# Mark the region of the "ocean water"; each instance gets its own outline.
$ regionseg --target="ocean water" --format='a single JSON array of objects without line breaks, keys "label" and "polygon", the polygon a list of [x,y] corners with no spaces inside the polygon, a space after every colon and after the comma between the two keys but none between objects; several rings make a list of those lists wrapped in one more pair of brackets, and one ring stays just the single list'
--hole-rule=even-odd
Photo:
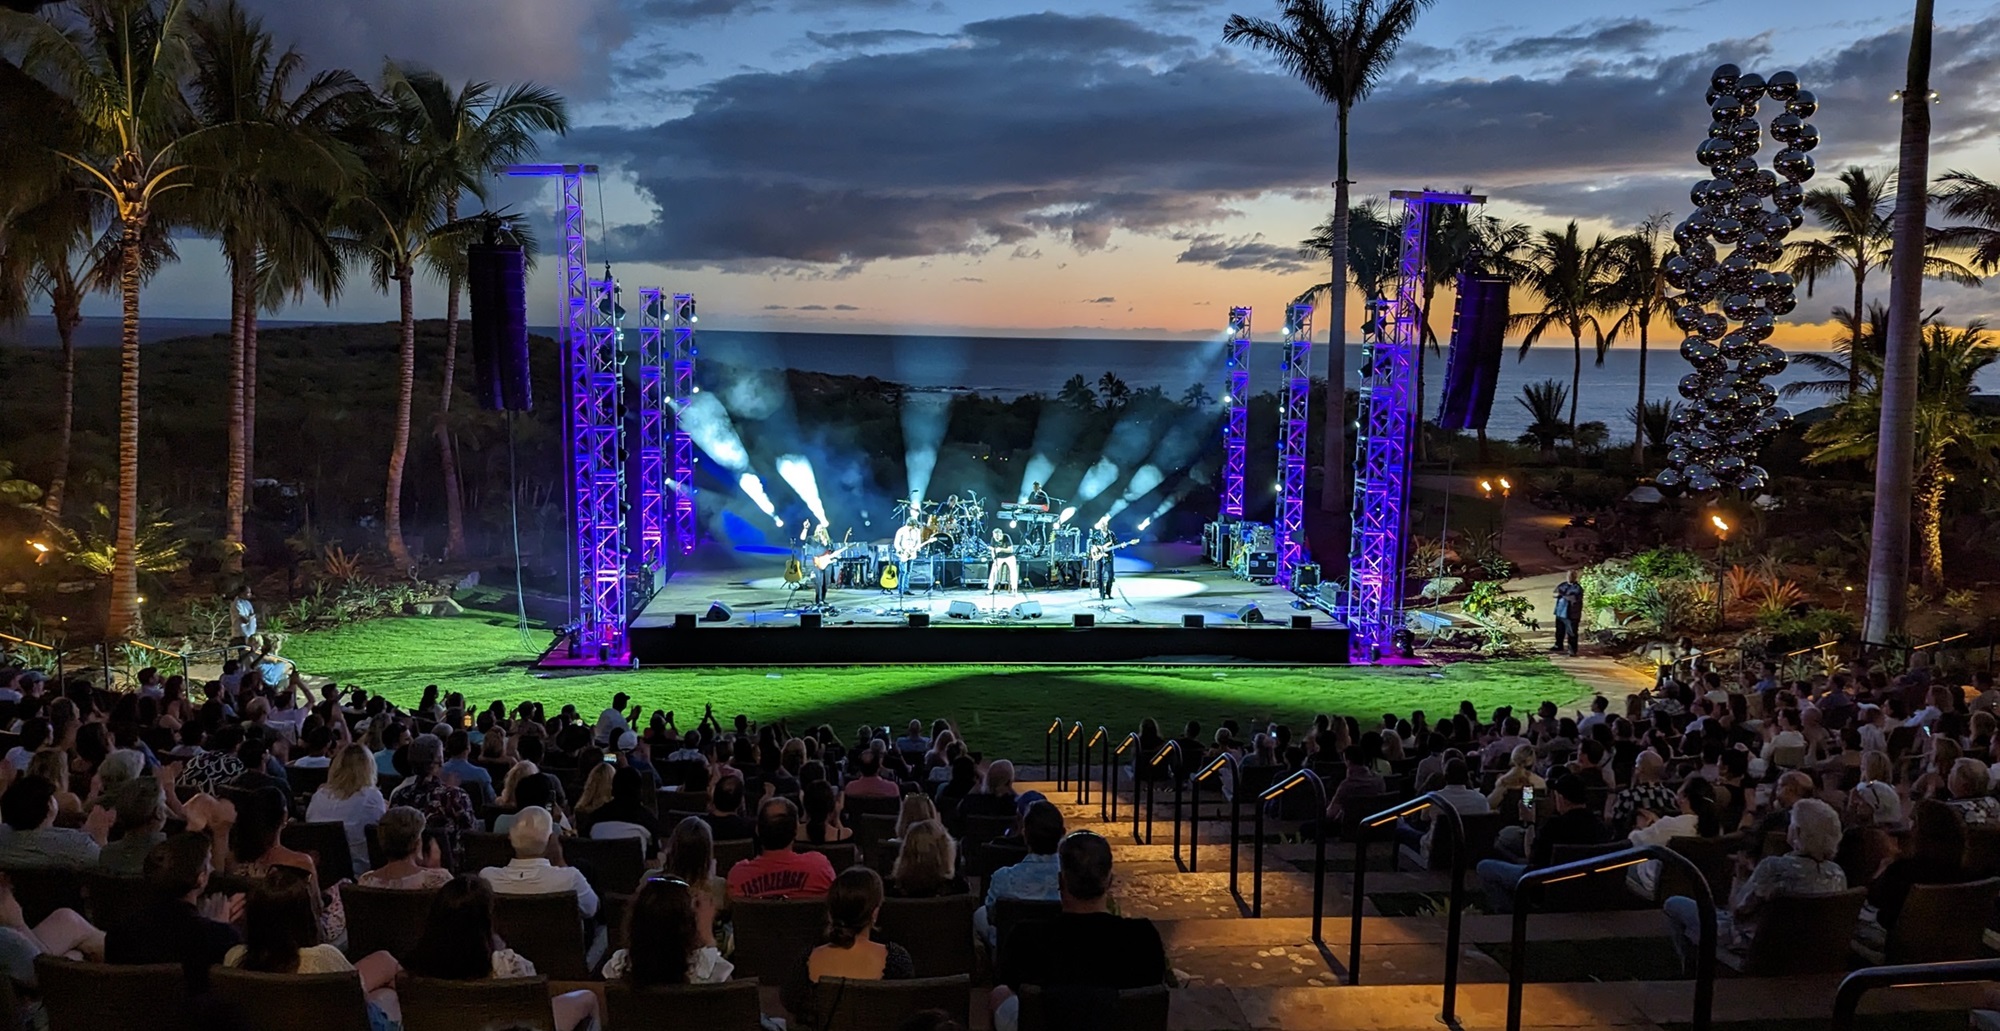
[{"label": "ocean water", "polygon": [[[1091,384],[1108,371],[1135,388],[1157,384],[1175,398],[1197,381],[1219,398],[1223,393],[1223,339],[1176,341],[1019,337],[1011,338],[755,332],[711,330],[699,334],[701,360],[719,364],[880,377],[920,388],[1016,396],[1029,393],[1055,394],[1072,375],[1081,374]],[[1580,421],[1606,421],[1613,441],[1629,440],[1630,412],[1638,398],[1639,356],[1636,348],[1614,348],[1599,366],[1586,344],[1578,409]],[[1566,343],[1542,342],[1523,356],[1511,345],[1504,357],[1488,431],[1495,438],[1511,439],[1524,431],[1530,419],[1518,400],[1525,385],[1547,379],[1570,383],[1572,355]],[[1677,400],[1676,383],[1691,368],[1677,356],[1678,334],[1664,324],[1647,358],[1647,398]],[[1252,345],[1251,390],[1261,394],[1279,389],[1282,347],[1273,335]],[[143,323],[144,341],[153,343],[182,336],[227,332],[226,320],[148,319]],[[54,332],[46,317],[0,326],[0,345],[54,346]],[[117,321],[92,318],[79,331],[79,346],[111,346],[117,344]],[[1445,358],[1432,352],[1426,358],[1426,413],[1435,413],[1442,388]],[[1360,363],[1360,349],[1350,345],[1344,367],[1350,388]],[[2000,392],[2000,367],[1980,380],[1985,392]],[[1772,380],[1777,386],[1809,377],[1794,367]],[[1781,402],[1800,412],[1823,403],[1811,397]],[[1324,376],[1326,346],[1316,348],[1313,373]],[[267,320],[263,328],[300,324]],[[535,330],[553,336],[552,326]]]}]

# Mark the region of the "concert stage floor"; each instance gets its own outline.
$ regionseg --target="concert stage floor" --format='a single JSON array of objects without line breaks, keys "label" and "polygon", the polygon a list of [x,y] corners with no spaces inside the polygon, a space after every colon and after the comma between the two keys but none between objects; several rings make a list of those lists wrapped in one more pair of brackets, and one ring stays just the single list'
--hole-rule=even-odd
[{"label": "concert stage floor", "polygon": [[[667,582],[635,620],[630,633],[634,658],[642,665],[762,665],[999,662],[1096,664],[1105,662],[1202,663],[1241,661],[1309,665],[1345,664],[1348,631],[1318,609],[1295,609],[1288,591],[1235,579],[1227,571],[1202,563],[1196,545],[1162,544],[1135,547],[1119,555],[1115,597],[1101,602],[1094,589],[1040,587],[1037,572],[1028,572],[1030,588],[1017,597],[987,594],[984,587],[914,591],[906,596],[873,588],[833,588],[821,628],[803,629],[799,616],[813,598],[810,584],[793,593],[782,578],[786,555],[740,552],[713,545],[701,549]],[[673,628],[677,614],[703,615],[718,601],[734,613],[726,622],[700,622],[692,631]],[[1019,618],[1012,612],[1016,600],[1040,603],[1040,618]],[[1238,620],[1239,610],[1257,604],[1267,624],[1251,625]],[[970,603],[971,618],[953,618],[949,610],[952,602]],[[1203,615],[1204,629],[1184,629],[1183,616]],[[1293,615],[1311,616],[1311,630],[1291,629]],[[1075,614],[1092,615],[1095,627],[1072,628]],[[927,614],[929,627],[909,627],[912,613]]]}]

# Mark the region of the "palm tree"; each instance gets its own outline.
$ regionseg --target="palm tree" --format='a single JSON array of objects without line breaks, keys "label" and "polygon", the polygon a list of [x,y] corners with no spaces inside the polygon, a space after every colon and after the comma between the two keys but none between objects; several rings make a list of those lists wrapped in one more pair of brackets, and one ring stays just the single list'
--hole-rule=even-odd
[{"label": "palm tree", "polygon": [[1205,384],[1201,382],[1194,382],[1182,394],[1179,403],[1183,406],[1203,410],[1214,404],[1216,400]]},{"label": "palm tree", "polygon": [[1947,214],[1954,218],[1969,220],[1972,224],[1945,228],[1933,236],[1933,245],[1971,249],[1973,263],[1985,273],[2000,271],[2000,186],[1967,172],[1951,171],[1940,177],[1937,196]]},{"label": "palm tree", "polygon": [[[1352,108],[1367,97],[1383,77],[1397,49],[1417,18],[1434,0],[1344,0],[1338,8],[1327,0],[1283,0],[1278,21],[1232,15],[1224,25],[1225,42],[1243,43],[1269,54],[1287,71],[1336,108],[1338,148],[1334,214],[1330,244],[1331,284],[1347,282],[1349,189],[1348,132]],[[1340,401],[1345,393],[1346,300],[1344,288],[1329,292],[1329,412],[1324,422],[1322,510],[1345,511],[1345,429]]]},{"label": "palm tree", "polygon": [[1097,401],[1096,393],[1082,374],[1073,374],[1058,392],[1057,400],[1076,409],[1095,409]]},{"label": "palm tree", "polygon": [[[491,175],[533,154],[537,133],[566,134],[568,123],[565,100],[552,90],[530,83],[498,89],[490,82],[471,82],[456,90],[436,73],[391,67],[385,77],[385,91],[419,146],[457,182],[444,196],[444,218],[447,225],[458,221],[460,192],[485,200]],[[446,281],[447,293],[442,392],[433,430],[439,446],[447,514],[446,556],[457,557],[465,552],[464,506],[449,418],[453,399],[464,253],[460,235],[440,237],[426,255],[426,264]]]},{"label": "palm tree", "polygon": [[1099,378],[1097,392],[1105,409],[1112,410],[1124,407],[1131,398],[1132,392],[1128,385],[1113,372],[1108,371]]},{"label": "palm tree", "polygon": [[1565,421],[1564,410],[1569,398],[1569,390],[1557,380],[1545,379],[1537,383],[1526,384],[1517,402],[1530,414],[1530,425],[1522,436],[1523,442],[1531,442],[1537,445],[1545,462],[1555,462],[1557,441],[1575,436],[1572,425]]},{"label": "palm tree", "polygon": [[1654,401],[1649,400],[1633,407],[1629,414],[1638,428],[1641,445],[1639,460],[1644,461],[1643,448],[1648,447],[1663,447],[1672,430],[1672,419],[1681,406],[1664,399]]},{"label": "palm tree", "polygon": [[1649,333],[1650,325],[1665,309],[1667,301],[1662,240],[1671,215],[1658,213],[1646,219],[1635,233],[1614,239],[1616,269],[1614,289],[1617,302],[1625,310],[1605,334],[1608,342],[1626,328],[1636,329],[1639,341],[1638,400],[1633,409],[1635,436],[1633,448],[1635,462],[1644,463],[1648,434],[1645,419],[1649,409],[1646,397]]},{"label": "palm tree", "polygon": [[[1818,395],[1837,399],[1848,396],[1850,378],[1858,378],[1863,392],[1879,390],[1889,323],[1889,309],[1881,300],[1870,300],[1863,322],[1860,353],[1856,354],[1850,341],[1838,342],[1834,352],[1802,351],[1789,356],[1791,366],[1818,373],[1824,379],[1792,381],[1780,389],[1781,396],[1788,398]],[[1843,307],[1836,306],[1831,311],[1836,322],[1853,323],[1852,315]],[[1921,315],[1921,325],[1930,326],[1942,312],[1942,307],[1934,307]]]},{"label": "palm tree", "polygon": [[[1943,585],[1940,517],[1955,467],[1994,468],[1994,449],[2000,446],[2000,422],[1974,414],[1967,401],[1977,390],[1975,380],[1982,371],[2000,360],[2000,347],[1988,342],[1986,323],[1976,321],[1960,330],[1932,323],[1925,332],[1917,365],[1918,397],[1914,415],[1913,509],[1907,515],[1916,539],[1923,582],[1932,591]],[[1882,404],[1882,358],[1868,353],[1860,364],[1865,365],[1864,391],[1839,405],[1832,417],[1809,428],[1806,440],[1819,446],[1806,457],[1812,463],[1875,459]]]},{"label": "palm tree", "polygon": [[[1839,175],[1840,188],[1824,187],[1808,191],[1803,203],[1827,234],[1824,238],[1799,239],[1786,246],[1792,257],[1786,269],[1803,283],[1810,297],[1818,279],[1844,267],[1854,278],[1854,303],[1848,310],[1849,349],[1865,328],[1854,317],[1865,310],[1865,288],[1869,273],[1887,268],[1892,256],[1892,227],[1888,210],[1895,201],[1890,192],[1893,177],[1877,177],[1861,166],[1850,166]],[[1978,280],[1971,270],[1934,252],[1941,241],[1931,240],[1924,249],[1923,275],[1974,286]],[[1859,369],[1850,363],[1849,392],[1860,390]]]},{"label": "palm tree", "polygon": [[344,270],[319,217],[325,205],[314,200],[336,195],[356,170],[333,135],[367,96],[366,87],[347,71],[325,71],[311,77],[294,93],[293,80],[303,73],[304,58],[293,48],[278,54],[272,36],[235,0],[218,0],[201,8],[190,30],[193,71],[187,89],[197,119],[220,130],[206,162],[210,189],[202,191],[201,223],[219,237],[230,281],[231,317],[224,545],[226,571],[240,571],[254,444],[255,317],[274,275],[289,275],[298,290],[309,280],[329,302],[339,292]]},{"label": "palm tree", "polygon": [[1551,329],[1567,329],[1573,340],[1574,359],[1567,424],[1572,438],[1576,431],[1576,417],[1581,371],[1581,346],[1585,328],[1590,329],[1598,350],[1598,363],[1602,363],[1607,334],[1596,315],[1616,310],[1619,303],[1615,289],[1616,253],[1601,235],[1586,246],[1580,239],[1578,223],[1571,221],[1563,232],[1544,230],[1528,246],[1528,260],[1521,265],[1518,281],[1534,290],[1543,300],[1542,310],[1517,313],[1509,319],[1511,327],[1525,330],[1521,346],[1522,356]]},{"label": "palm tree", "polygon": [[1874,502],[1863,640],[1883,643],[1903,629],[1906,611],[1914,482],[1919,360],[1922,342],[1921,318],[1927,197],[1921,185],[1929,183],[1930,85],[1934,0],[1916,0],[1902,109],[1898,174],[1901,181],[1919,187],[1902,191],[1898,199],[1893,232],[1890,311],[1882,381]]},{"label": "palm tree", "polygon": [[446,196],[460,187],[454,170],[431,159],[417,138],[414,126],[385,100],[373,123],[350,131],[368,172],[357,192],[346,202],[343,221],[354,234],[345,244],[366,261],[373,286],[385,292],[395,289],[399,304],[398,393],[383,502],[385,545],[398,569],[409,570],[416,564],[403,535],[401,505],[414,399],[415,357],[414,281],[419,263],[433,252]]},{"label": "palm tree", "polygon": [[182,152],[196,148],[206,130],[193,125],[181,87],[189,64],[187,0],[81,0],[75,8],[51,7],[41,16],[8,14],[3,24],[21,45],[22,67],[74,109],[86,136],[81,146],[62,153],[113,208],[117,231],[118,285],[122,303],[117,506],[106,630],[109,635],[128,635],[138,623],[137,575],[139,407],[139,295],[144,265],[145,236],[161,212],[161,197],[191,185],[191,175]]},{"label": "palm tree", "polygon": [[[1360,290],[1365,300],[1372,301],[1385,297],[1398,272],[1403,228],[1403,216],[1390,217],[1383,202],[1372,198],[1353,206],[1349,211],[1346,264],[1355,287]],[[1302,255],[1331,261],[1334,216],[1329,215],[1300,246]],[[1330,281],[1317,284],[1298,295],[1291,304],[1312,304],[1320,294],[1332,294]]]}]

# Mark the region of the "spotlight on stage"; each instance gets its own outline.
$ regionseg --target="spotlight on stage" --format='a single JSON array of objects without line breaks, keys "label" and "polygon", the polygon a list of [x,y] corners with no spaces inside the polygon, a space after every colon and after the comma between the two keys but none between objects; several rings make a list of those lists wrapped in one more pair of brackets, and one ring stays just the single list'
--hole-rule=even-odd
[{"label": "spotlight on stage", "polygon": [[1077,490],[1077,501],[1084,503],[1093,500],[1111,487],[1117,480],[1120,470],[1117,464],[1108,459],[1101,459],[1083,474]]},{"label": "spotlight on stage", "polygon": [[749,457],[729,413],[713,394],[697,394],[678,410],[679,426],[707,456],[731,472],[743,474],[749,467]]},{"label": "spotlight on stage", "polygon": [[1018,492],[1019,496],[1025,497],[1034,483],[1048,484],[1056,469],[1055,463],[1043,453],[1036,453],[1025,465],[1023,478]]},{"label": "spotlight on stage", "polygon": [[1152,521],[1150,517],[1143,519],[1137,524],[1137,530],[1141,532],[1146,531],[1150,526]]},{"label": "spotlight on stage", "polygon": [[815,473],[809,460],[799,454],[781,456],[776,463],[777,472],[784,481],[806,505],[818,522],[825,524],[828,520],[817,485]]},{"label": "spotlight on stage", "polygon": [[[738,481],[740,489],[767,516],[776,519],[775,506],[769,496],[760,477],[750,473],[744,473]],[[778,525],[783,526],[782,520],[778,520]]]}]

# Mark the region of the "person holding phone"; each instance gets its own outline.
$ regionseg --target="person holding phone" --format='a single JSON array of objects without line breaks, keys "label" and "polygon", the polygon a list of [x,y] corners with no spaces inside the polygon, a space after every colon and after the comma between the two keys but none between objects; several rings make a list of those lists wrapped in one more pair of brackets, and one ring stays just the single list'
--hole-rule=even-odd
[{"label": "person holding phone", "polygon": [[1588,804],[1588,787],[1579,777],[1561,774],[1536,805],[1552,805],[1556,811],[1537,829],[1532,848],[1520,863],[1491,858],[1477,864],[1476,873],[1487,894],[1489,911],[1503,913],[1511,911],[1514,888],[1523,874],[1552,864],[1557,845],[1600,845],[1612,840],[1612,831]]}]

